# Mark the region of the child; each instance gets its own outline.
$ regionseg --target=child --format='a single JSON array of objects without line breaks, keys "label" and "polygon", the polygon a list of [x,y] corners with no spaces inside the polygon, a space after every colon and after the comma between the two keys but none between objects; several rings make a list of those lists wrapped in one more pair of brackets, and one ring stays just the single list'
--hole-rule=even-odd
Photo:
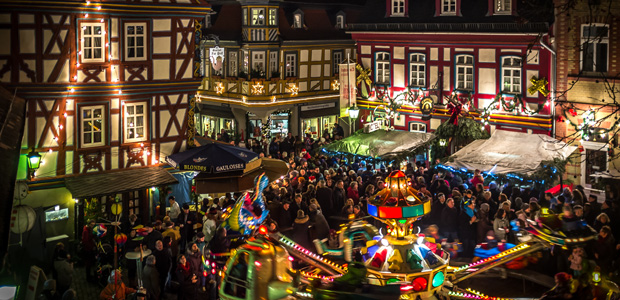
[{"label": "child", "polygon": [[579,247],[575,247],[572,252],[568,259],[570,263],[570,269],[573,270],[573,277],[576,278],[580,277],[582,270],[583,262],[585,257],[585,253],[583,248]]}]

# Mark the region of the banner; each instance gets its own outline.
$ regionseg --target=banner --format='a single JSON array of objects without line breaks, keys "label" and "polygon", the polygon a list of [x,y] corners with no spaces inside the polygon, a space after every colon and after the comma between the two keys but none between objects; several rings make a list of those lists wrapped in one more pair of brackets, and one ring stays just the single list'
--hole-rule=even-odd
[{"label": "banner", "polygon": [[214,47],[209,49],[210,55],[210,60],[212,64],[213,68],[216,72],[219,72],[222,68],[225,56],[225,49],[217,46]]},{"label": "banner", "polygon": [[339,71],[340,93],[340,107],[343,108],[352,106],[355,103],[356,95],[355,85],[356,81],[355,63],[351,63],[347,64],[339,64]]}]

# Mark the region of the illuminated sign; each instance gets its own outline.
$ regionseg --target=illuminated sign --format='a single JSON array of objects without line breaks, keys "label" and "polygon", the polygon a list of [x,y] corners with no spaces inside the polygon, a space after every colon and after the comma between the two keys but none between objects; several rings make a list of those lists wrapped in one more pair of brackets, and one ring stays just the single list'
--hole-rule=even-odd
[{"label": "illuminated sign", "polygon": [[381,121],[374,121],[372,122],[371,122],[364,124],[364,133],[370,133],[378,130],[381,129],[382,123]]}]

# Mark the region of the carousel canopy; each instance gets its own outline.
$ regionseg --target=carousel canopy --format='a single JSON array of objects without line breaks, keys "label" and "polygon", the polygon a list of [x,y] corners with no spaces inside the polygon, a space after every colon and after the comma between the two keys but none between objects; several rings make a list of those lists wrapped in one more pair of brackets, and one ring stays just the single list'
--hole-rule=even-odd
[{"label": "carousel canopy", "polygon": [[427,144],[435,137],[434,134],[427,133],[400,131],[394,131],[378,130],[370,133],[357,132],[353,135],[346,138],[327,145],[324,150],[334,153],[339,152],[347,153],[355,155],[384,159],[388,159],[396,156],[409,154],[416,149]]},{"label": "carousel canopy", "polygon": [[566,160],[577,147],[569,145],[544,134],[532,134],[500,130],[496,130],[489,139],[481,140],[476,140],[463,148],[451,156],[444,165],[460,169],[464,168],[470,170],[478,169],[484,172],[491,172],[495,174],[502,174],[513,173],[526,175],[530,175],[539,169],[544,161],[552,161],[556,158]]}]

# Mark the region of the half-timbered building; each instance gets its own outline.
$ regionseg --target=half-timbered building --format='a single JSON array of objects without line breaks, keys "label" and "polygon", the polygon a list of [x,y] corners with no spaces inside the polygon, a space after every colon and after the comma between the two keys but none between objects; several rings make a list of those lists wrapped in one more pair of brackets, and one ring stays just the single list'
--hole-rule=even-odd
[{"label": "half-timbered building", "polygon": [[[327,1],[297,1],[242,0],[238,1],[211,1],[214,12],[204,26],[201,47],[201,64],[197,72],[204,77],[197,94],[197,106],[195,110],[196,135],[214,137],[223,131],[238,141],[261,137],[264,124],[270,136],[292,132],[296,137],[308,133],[315,139],[321,136],[324,130],[331,130],[338,120],[340,113],[338,73],[338,65],[348,58],[355,59],[355,44],[345,32],[347,22],[356,18],[359,13],[359,3],[355,1],[341,1],[334,3]],[[210,51],[217,46],[224,51],[220,56],[211,56]]]},{"label": "half-timbered building", "polygon": [[[188,105],[201,81],[193,77],[196,24],[202,23],[211,10],[209,4],[201,0],[141,1],[44,1],[1,1],[0,6],[0,83],[8,90],[27,101],[26,115],[17,180],[29,178],[28,185],[31,193],[21,202],[36,208],[68,210],[69,221],[47,223],[47,236],[65,234],[72,238],[74,228],[79,228],[85,211],[109,218],[111,201],[115,198],[122,200],[123,215],[135,213],[145,221],[153,214],[157,192],[150,187],[165,185],[177,181],[158,165],[168,155],[184,150],[186,143]],[[33,150],[42,154],[42,164],[32,177],[26,168],[26,154]]]},{"label": "half-timbered building", "polygon": [[[391,102],[403,103],[398,109],[398,116],[393,118],[390,125],[399,130],[432,132],[454,112],[446,105],[449,98],[455,97],[462,105],[463,111],[468,110],[488,132],[499,129],[523,132],[551,134],[552,120],[549,100],[552,94],[545,91],[554,89],[543,81],[553,82],[552,64],[554,51],[549,48],[549,24],[542,22],[520,22],[517,18],[519,10],[517,0],[439,0],[433,1],[387,0],[383,1],[367,1],[364,12],[356,23],[348,24],[347,31],[357,43],[357,60],[368,73],[374,87],[367,99],[358,100],[361,125],[372,118],[366,118],[371,114],[382,114]],[[420,100],[431,97],[435,111],[422,113]],[[489,118],[481,119],[477,110],[487,109]],[[529,89],[536,84],[540,89]]]}]

